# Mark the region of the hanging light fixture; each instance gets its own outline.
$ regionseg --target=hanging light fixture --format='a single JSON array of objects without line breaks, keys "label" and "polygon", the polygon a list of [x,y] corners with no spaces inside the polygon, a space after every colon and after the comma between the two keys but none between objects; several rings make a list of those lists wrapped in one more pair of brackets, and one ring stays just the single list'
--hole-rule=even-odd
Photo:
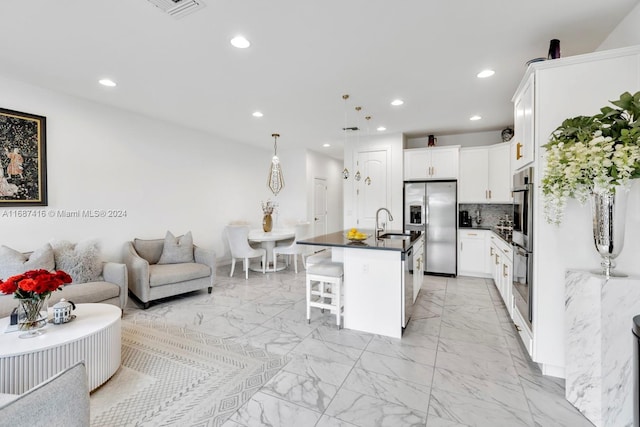
[{"label": "hanging light fixture", "polygon": [[[348,94],[344,94],[341,98],[345,101],[344,104],[344,125],[343,129],[344,135],[344,146],[346,149],[347,145],[347,133],[349,130],[347,127],[347,109],[346,107],[349,96]],[[342,173],[343,179],[346,180],[349,178],[350,174],[349,170],[345,167]]]},{"label": "hanging light fixture", "polygon": [[[357,113],[356,121],[357,123],[356,130],[358,131],[356,145],[360,150],[360,123],[359,118],[360,112],[363,108],[361,106],[357,106],[356,105],[355,110]],[[361,179],[361,174],[358,167],[357,170],[354,179],[359,182]],[[356,165],[359,166],[359,162],[360,161],[356,160]]]},{"label": "hanging light fixture", "polygon": [[277,138],[281,136],[275,132],[272,136],[274,139],[274,154],[272,158],[268,176],[267,185],[273,193],[276,196],[285,186],[283,175],[279,159],[277,155]]}]

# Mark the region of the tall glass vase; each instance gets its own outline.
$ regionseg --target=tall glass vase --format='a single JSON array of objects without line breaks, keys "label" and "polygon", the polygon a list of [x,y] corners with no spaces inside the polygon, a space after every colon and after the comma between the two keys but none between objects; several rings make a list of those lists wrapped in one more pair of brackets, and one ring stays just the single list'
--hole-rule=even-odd
[{"label": "tall glass vase", "polygon": [[20,299],[18,310],[18,327],[20,331],[26,332],[18,336],[20,338],[32,338],[41,335],[42,333],[41,329],[46,325],[48,318],[48,297],[43,298],[32,298]]},{"label": "tall glass vase", "polygon": [[596,249],[602,258],[601,265],[602,269],[593,272],[609,277],[626,277],[625,274],[613,271],[615,264],[614,260],[620,253],[624,244],[625,224],[626,220],[627,200],[629,191],[629,187],[623,186],[617,186],[612,193],[597,194],[591,193],[591,200],[594,242]]}]

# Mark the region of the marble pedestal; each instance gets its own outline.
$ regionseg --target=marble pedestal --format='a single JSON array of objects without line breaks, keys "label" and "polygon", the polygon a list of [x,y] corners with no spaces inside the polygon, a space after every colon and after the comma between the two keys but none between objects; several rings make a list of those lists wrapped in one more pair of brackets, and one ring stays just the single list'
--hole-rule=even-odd
[{"label": "marble pedestal", "polygon": [[567,400],[577,408],[597,427],[612,427],[633,426],[634,404],[638,400],[634,395],[634,347],[637,342],[632,332],[634,316],[640,314],[640,278],[635,277],[607,279],[584,271],[570,271],[566,272],[565,283],[566,388],[565,394]]}]

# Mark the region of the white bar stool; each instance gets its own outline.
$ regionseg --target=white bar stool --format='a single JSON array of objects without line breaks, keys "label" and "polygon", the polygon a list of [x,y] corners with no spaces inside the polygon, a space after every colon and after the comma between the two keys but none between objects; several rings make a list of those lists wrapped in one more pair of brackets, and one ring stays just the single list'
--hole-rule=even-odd
[{"label": "white bar stool", "polygon": [[[341,315],[344,304],[342,296],[343,272],[343,264],[334,262],[322,262],[317,264],[307,265],[306,282],[307,316],[308,323],[310,323],[310,311],[311,307],[325,309],[329,309],[332,313],[336,315],[336,323],[339,330],[341,327]],[[314,296],[319,298],[312,299]],[[328,298],[329,302],[326,302]]]}]

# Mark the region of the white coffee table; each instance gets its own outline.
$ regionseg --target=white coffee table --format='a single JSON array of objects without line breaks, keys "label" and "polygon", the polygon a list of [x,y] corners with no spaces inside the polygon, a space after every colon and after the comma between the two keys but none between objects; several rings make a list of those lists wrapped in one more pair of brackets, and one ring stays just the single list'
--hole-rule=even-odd
[{"label": "white coffee table", "polygon": [[[77,304],[73,314],[77,317],[70,322],[62,325],[47,324],[42,330],[43,334],[34,338],[19,339],[20,332],[4,333],[9,323],[9,317],[0,319],[0,393],[21,394],[54,375],[79,361],[85,360],[90,390],[94,390],[109,379],[117,370],[121,362],[121,309],[111,304]],[[51,308],[48,318],[52,318]]]}]

